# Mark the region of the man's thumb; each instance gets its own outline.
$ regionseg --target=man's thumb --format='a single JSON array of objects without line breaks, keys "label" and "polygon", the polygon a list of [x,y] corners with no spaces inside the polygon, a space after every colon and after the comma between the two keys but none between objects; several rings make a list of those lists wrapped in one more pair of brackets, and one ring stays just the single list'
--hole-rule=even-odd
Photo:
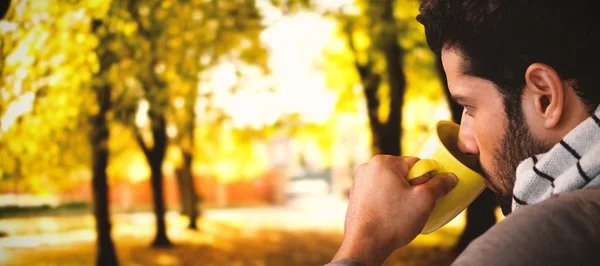
[{"label": "man's thumb", "polygon": [[435,199],[439,199],[447,194],[457,185],[458,181],[457,177],[452,173],[448,173],[444,174],[438,175],[430,179],[429,181],[422,185],[424,189],[430,192]]}]

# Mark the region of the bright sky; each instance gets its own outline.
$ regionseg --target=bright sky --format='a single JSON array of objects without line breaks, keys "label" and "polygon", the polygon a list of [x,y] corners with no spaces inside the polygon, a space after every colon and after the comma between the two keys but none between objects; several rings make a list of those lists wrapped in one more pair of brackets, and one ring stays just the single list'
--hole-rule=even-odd
[{"label": "bright sky", "polygon": [[[269,57],[269,65],[272,71],[267,77],[261,76],[258,70],[251,66],[244,67],[245,77],[237,78],[236,73],[236,65],[232,62],[224,61],[212,70],[207,86],[214,92],[213,104],[231,116],[235,127],[249,126],[257,128],[272,124],[288,114],[299,114],[303,122],[324,123],[331,115],[338,96],[325,86],[325,74],[316,67],[317,60],[322,56],[321,52],[334,35],[335,25],[333,21],[326,19],[314,12],[301,12],[284,16],[279,9],[271,5],[269,1],[263,0],[257,4],[265,16],[264,23],[270,26],[259,36],[271,53]],[[30,111],[33,103],[33,95],[23,95],[19,100],[10,104],[5,115],[1,118],[0,133],[5,132],[14,122],[17,117]],[[331,0],[320,3],[317,10],[345,8],[352,5],[353,0]],[[138,115],[136,119],[137,124],[145,124],[144,118]],[[236,93],[230,91],[237,83]],[[141,107],[148,105],[142,102]]]},{"label": "bright sky", "polygon": [[[325,78],[325,73],[318,69],[317,61],[322,57],[322,52],[327,43],[334,37],[335,23],[314,12],[300,12],[283,16],[280,10],[272,6],[266,1],[258,1],[257,4],[265,16],[264,23],[268,26],[260,36],[261,40],[270,52],[268,64],[271,70],[268,77],[260,76],[250,67],[246,78],[238,78],[235,73],[236,65],[232,62],[223,62],[214,68],[206,85],[215,93],[213,103],[233,118],[233,123],[235,127],[249,126],[255,128],[260,128],[266,125],[274,124],[278,120],[289,114],[299,114],[303,121],[311,123],[324,123],[331,116],[338,96],[326,87]],[[354,1],[349,0],[327,1],[323,8],[336,8]],[[230,89],[237,85],[236,92],[232,93]]]}]

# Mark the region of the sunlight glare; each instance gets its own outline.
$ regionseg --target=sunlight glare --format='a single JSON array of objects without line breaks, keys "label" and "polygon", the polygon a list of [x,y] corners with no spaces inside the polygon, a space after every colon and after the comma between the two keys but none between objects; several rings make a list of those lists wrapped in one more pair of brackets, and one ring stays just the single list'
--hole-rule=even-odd
[{"label": "sunlight glare", "polygon": [[173,138],[177,136],[178,132],[178,129],[176,125],[172,123],[169,123],[166,129],[167,135],[169,138]]},{"label": "sunlight glare", "polygon": [[184,107],[185,103],[185,99],[182,97],[176,97],[173,102],[173,104],[176,109],[180,109]]},{"label": "sunlight glare", "polygon": [[262,17],[262,24],[265,25],[270,25],[278,21],[283,15],[283,13],[281,9],[273,5],[272,1],[268,0],[257,0],[255,4],[258,10],[260,10]]},{"label": "sunlight glare", "polygon": [[317,6],[317,9],[320,9],[326,11],[335,12],[339,10],[340,9],[344,14],[351,15],[355,15],[359,13],[360,11],[354,0],[330,0],[326,1],[318,1],[316,2]]},{"label": "sunlight glare", "polygon": [[144,127],[149,121],[148,116],[147,116],[149,108],[149,104],[147,100],[146,99],[142,99],[139,103],[137,113],[136,111],[135,119],[136,125],[139,127]]},{"label": "sunlight glare", "polygon": [[150,170],[145,160],[142,156],[136,156],[132,158],[131,159],[131,160],[127,167],[126,171],[127,179],[133,183],[137,183],[147,179],[150,177]]},{"label": "sunlight glare", "polygon": [[159,265],[178,265],[180,264],[180,260],[178,257],[168,254],[159,254],[157,258],[156,259],[156,263]]},{"label": "sunlight glare", "polygon": [[217,92],[226,92],[235,86],[236,82],[237,82],[238,78],[236,74],[236,67],[233,63],[227,62],[223,62],[215,67],[212,71],[212,74],[209,81],[209,86]]},{"label": "sunlight glare", "polygon": [[36,95],[32,92],[27,92],[22,95],[15,101],[9,104],[6,110],[4,115],[0,120],[0,132],[2,133],[7,132],[10,127],[14,124],[18,117],[27,113],[31,112],[33,107],[33,103]]},{"label": "sunlight glare", "polygon": [[9,255],[5,250],[4,248],[0,248],[0,263],[5,263],[9,261],[10,260],[10,256]]},{"label": "sunlight glare", "polygon": [[[327,43],[333,38],[335,27],[334,22],[316,13],[306,12],[300,12],[293,15],[287,15],[261,33],[261,41],[268,47],[271,52],[268,63],[272,72],[265,77],[259,69],[239,62],[221,58],[221,62],[210,71],[210,75],[204,75],[205,82],[200,82],[199,87],[211,88],[213,94],[212,103],[232,118],[234,128],[250,127],[256,129],[271,125],[288,115],[298,114],[304,122],[323,124],[331,117],[338,99],[338,95],[327,87],[325,75],[319,67],[319,63],[323,58],[323,50]],[[201,114],[206,107],[199,100],[196,111]]]},{"label": "sunlight glare", "polygon": [[18,27],[18,23],[3,20],[1,21],[0,22],[0,34],[7,34],[10,32],[15,31]]}]

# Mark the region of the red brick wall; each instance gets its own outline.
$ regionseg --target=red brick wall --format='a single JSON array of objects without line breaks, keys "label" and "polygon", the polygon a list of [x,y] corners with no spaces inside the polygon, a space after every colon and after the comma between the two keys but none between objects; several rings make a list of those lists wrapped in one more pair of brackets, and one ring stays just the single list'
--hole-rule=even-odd
[{"label": "red brick wall", "polygon": [[[197,190],[204,202],[213,205],[232,205],[248,203],[273,203],[275,199],[275,183],[278,179],[283,177],[283,173],[277,170],[273,170],[251,180],[234,182],[229,184],[219,183],[214,177],[206,176],[196,176],[194,180]],[[128,209],[138,207],[147,207],[152,205],[152,196],[150,184],[150,179],[135,183],[122,180],[114,183],[110,185],[109,199],[112,206],[121,209]],[[91,202],[93,197],[91,183],[85,183],[68,191],[63,192],[60,197],[63,202],[76,201],[86,201]],[[164,175],[164,199],[168,207],[175,207],[179,206],[179,194],[175,175]]]}]

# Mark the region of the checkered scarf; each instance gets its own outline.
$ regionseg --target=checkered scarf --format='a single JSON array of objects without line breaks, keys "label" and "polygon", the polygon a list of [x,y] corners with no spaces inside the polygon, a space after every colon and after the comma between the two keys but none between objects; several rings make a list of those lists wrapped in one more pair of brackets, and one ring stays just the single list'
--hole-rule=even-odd
[{"label": "checkered scarf", "polygon": [[546,153],[534,156],[521,162],[517,168],[515,186],[513,192],[512,211],[522,206],[534,204],[549,198],[553,195],[571,191],[594,185],[600,185],[600,105],[591,117],[585,120],[569,133],[556,145]]}]

